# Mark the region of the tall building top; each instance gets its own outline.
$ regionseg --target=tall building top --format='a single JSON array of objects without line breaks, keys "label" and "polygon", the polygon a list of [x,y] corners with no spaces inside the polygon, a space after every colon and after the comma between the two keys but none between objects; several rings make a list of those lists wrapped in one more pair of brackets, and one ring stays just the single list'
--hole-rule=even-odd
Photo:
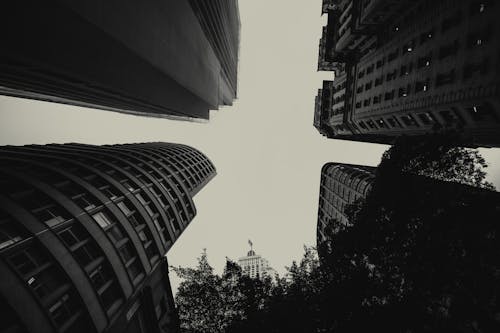
[{"label": "tall building top", "polygon": [[376,168],[367,166],[336,163],[328,163],[323,166],[321,173],[318,213],[317,230],[317,245],[326,240],[330,233],[335,233],[342,225],[349,225],[349,221],[345,211],[346,206],[353,203],[360,198],[365,198],[372,186],[375,178],[375,172]]},{"label": "tall building top", "polygon": [[222,105],[231,105],[237,93],[237,68],[239,53],[240,24],[237,0],[203,0],[181,1],[174,0],[130,1],[126,4],[93,0],[82,2],[50,0],[43,4],[33,0],[28,0],[24,7],[16,3],[9,3],[0,14],[0,29],[11,31],[0,52],[0,94],[48,101],[139,115],[177,119],[203,121],[209,119],[209,110],[216,110]]},{"label": "tall building top", "polygon": [[17,314],[5,328],[23,327],[29,332],[124,332],[131,333],[147,331],[170,332],[166,327],[175,322],[175,308],[168,280],[168,269],[165,254],[193,219],[196,213],[192,197],[217,174],[213,165],[202,152],[185,145],[162,143],[133,144],[97,146],[80,144],[61,144],[0,147],[0,276],[0,295],[4,312]]},{"label": "tall building top", "polygon": [[[317,118],[322,120],[321,133],[331,138],[390,144],[397,137],[403,135],[425,135],[441,130],[456,130],[461,133],[468,146],[500,147],[500,103],[499,58],[495,56],[500,44],[500,40],[491,36],[500,29],[499,15],[500,7],[497,1],[399,0],[369,0],[365,1],[341,0],[335,1],[324,1],[322,5],[336,3],[328,12],[328,23],[320,45],[319,67],[330,71],[334,64],[343,63],[344,69],[335,73],[334,85],[323,86],[321,115]],[[344,86],[338,89],[340,82]]]},{"label": "tall building top", "polygon": [[274,278],[277,272],[270,266],[268,261],[260,255],[256,254],[256,253],[253,249],[253,245],[251,241],[249,241],[251,248],[247,253],[247,256],[238,258],[238,265],[242,268],[242,273],[249,276],[253,278],[263,279],[267,277]]},{"label": "tall building top", "polygon": [[224,96],[225,100],[223,102],[226,104],[231,104],[233,98],[237,97],[237,75],[240,40],[240,31],[241,25],[237,0],[190,0],[190,3],[211,45],[221,64],[223,73],[222,77],[226,85],[230,87],[231,95]]}]

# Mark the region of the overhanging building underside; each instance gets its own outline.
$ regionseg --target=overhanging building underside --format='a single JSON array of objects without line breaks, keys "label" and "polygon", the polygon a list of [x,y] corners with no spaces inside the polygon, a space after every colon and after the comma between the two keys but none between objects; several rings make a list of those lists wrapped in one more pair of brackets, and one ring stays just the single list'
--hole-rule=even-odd
[{"label": "overhanging building underside", "polygon": [[[219,5],[206,15],[203,22],[188,1],[161,0],[119,2],[94,0],[79,2],[65,0],[40,2],[29,0],[23,3],[11,2],[3,6],[0,16],[0,27],[6,34],[0,53],[0,94],[36,99],[142,115],[189,119],[209,119],[209,110],[218,109],[220,105],[231,105],[236,95],[236,72],[237,68],[240,24],[237,4],[235,0],[219,1]],[[206,22],[214,21],[220,25],[216,31],[209,31]],[[226,17],[222,24],[216,17]]]}]

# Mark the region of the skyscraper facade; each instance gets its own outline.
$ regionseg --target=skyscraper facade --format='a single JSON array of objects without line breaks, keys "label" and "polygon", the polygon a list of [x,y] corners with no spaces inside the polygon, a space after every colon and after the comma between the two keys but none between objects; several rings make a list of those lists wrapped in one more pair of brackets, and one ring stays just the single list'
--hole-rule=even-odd
[{"label": "skyscraper facade", "polygon": [[342,225],[349,225],[348,218],[345,213],[345,209],[348,204],[351,204],[360,198],[365,198],[370,191],[375,178],[375,168],[366,166],[336,163],[328,163],[323,166],[321,173],[318,211],[317,232],[317,243],[319,244],[326,240],[331,233],[335,233]]},{"label": "skyscraper facade", "polygon": [[252,248],[247,254],[247,256],[238,258],[238,265],[242,268],[242,273],[252,278],[263,279],[268,277],[272,279],[276,276],[276,271],[270,266],[268,261],[260,255],[256,254]]},{"label": "skyscraper facade", "polygon": [[240,23],[237,0],[193,0],[189,1],[161,0],[143,1],[135,0],[126,2],[89,0],[84,2],[50,0],[43,3],[30,0],[22,4],[11,2],[5,4],[0,15],[0,29],[8,32],[0,53],[0,94],[36,99],[140,115],[189,120],[209,119],[209,110],[218,109],[220,105],[230,105],[236,97]]},{"label": "skyscraper facade", "polygon": [[439,130],[449,129],[458,130],[471,146],[500,147],[500,92],[499,87],[500,61],[498,55],[500,43],[493,33],[500,30],[500,7],[497,1],[481,0],[460,1],[440,0],[399,1],[385,0],[326,0],[323,5],[323,12],[328,13],[328,23],[320,45],[320,57],[319,70],[335,70],[335,79],[318,96],[322,101],[323,106],[320,117],[315,117],[314,125],[324,135],[331,138],[390,144],[399,135],[423,135]]},{"label": "skyscraper facade", "polygon": [[0,277],[0,291],[2,316],[9,315],[0,325],[0,331],[34,332],[177,332],[178,324],[168,274],[168,266],[165,255],[196,214],[192,197],[216,175],[214,165],[200,152],[185,145],[161,143],[136,144],[97,146],[78,144],[54,144],[42,146],[5,146],[0,148]]}]

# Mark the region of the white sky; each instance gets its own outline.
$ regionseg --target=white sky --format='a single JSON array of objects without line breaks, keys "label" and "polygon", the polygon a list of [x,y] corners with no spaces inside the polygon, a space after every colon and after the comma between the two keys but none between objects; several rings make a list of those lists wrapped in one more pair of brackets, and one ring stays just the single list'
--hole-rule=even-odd
[{"label": "white sky", "polygon": [[[323,164],[330,161],[376,166],[387,146],[325,139],[313,127],[314,98],[323,79],[331,79],[332,73],[316,73],[318,48],[322,26],[327,22],[321,15],[321,0],[239,0],[242,25],[239,74],[239,98],[233,105],[211,113],[210,124],[201,124],[133,116],[110,112],[0,96],[0,145],[12,145],[78,142],[92,144],[104,144],[160,141],[181,143],[193,146],[207,155],[216,166],[218,174],[195,198],[198,214],[168,254],[170,265],[194,266],[203,248],[207,249],[210,262],[220,274],[227,257],[236,260],[248,251],[248,239],[252,240],[257,253],[263,255],[281,275],[285,272],[284,266],[302,257],[304,244],[315,245],[316,226],[320,171]],[[500,166],[500,149],[481,149],[482,154],[492,166]],[[498,167],[491,167],[489,178],[500,189],[500,174]],[[170,279],[175,290],[179,282],[173,272]]]}]

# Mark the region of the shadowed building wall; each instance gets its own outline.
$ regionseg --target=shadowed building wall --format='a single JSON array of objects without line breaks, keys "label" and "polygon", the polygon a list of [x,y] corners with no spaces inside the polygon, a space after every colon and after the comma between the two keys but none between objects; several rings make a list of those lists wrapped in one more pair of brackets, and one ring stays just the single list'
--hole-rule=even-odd
[{"label": "shadowed building wall", "polygon": [[101,146],[74,144],[35,146],[5,146],[0,148],[0,291],[4,311],[15,314],[10,321],[2,322],[1,330],[21,328],[28,332],[177,332],[178,324],[168,273],[168,266],[165,254],[195,216],[196,212],[192,198],[216,173],[214,166],[202,153],[188,146],[163,143],[134,144]]},{"label": "shadowed building wall", "polygon": [[[331,138],[390,144],[399,135],[423,135],[442,129],[457,129],[471,146],[500,147],[500,87],[499,76],[500,64],[498,55],[500,43],[493,33],[500,30],[498,17],[500,7],[496,1],[451,1],[447,0],[431,1],[426,0],[412,1],[370,0],[361,1],[345,0],[333,0],[329,2],[327,30],[331,32],[323,37],[328,39],[321,43],[323,58],[320,68],[327,69],[336,68],[334,84],[329,86],[329,93],[322,92],[323,105],[331,106],[322,110],[320,132]],[[346,97],[341,99],[336,98],[337,94]]]},{"label": "shadowed building wall", "polygon": [[[0,54],[0,92],[4,94],[84,106],[134,114],[182,119],[208,119],[210,109],[217,109],[221,105],[230,105],[236,96],[237,69],[240,25],[237,0],[203,1],[193,1],[193,7],[186,1],[165,0],[131,1],[86,1],[52,0],[42,3],[29,0],[23,4],[11,2],[3,6],[0,16],[0,28],[7,33]],[[207,7],[211,10],[199,12],[199,6]],[[218,24],[217,29],[212,28],[214,22]]]}]

